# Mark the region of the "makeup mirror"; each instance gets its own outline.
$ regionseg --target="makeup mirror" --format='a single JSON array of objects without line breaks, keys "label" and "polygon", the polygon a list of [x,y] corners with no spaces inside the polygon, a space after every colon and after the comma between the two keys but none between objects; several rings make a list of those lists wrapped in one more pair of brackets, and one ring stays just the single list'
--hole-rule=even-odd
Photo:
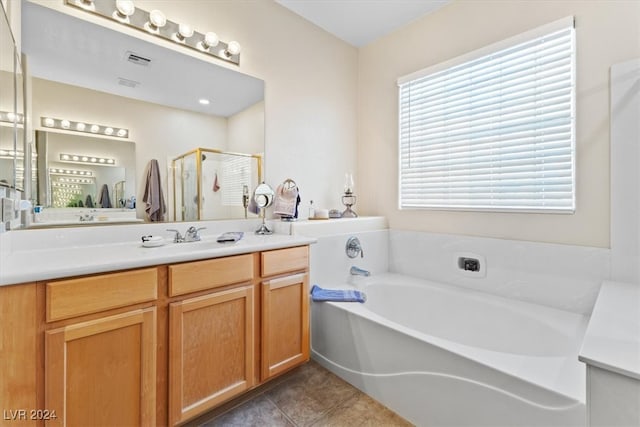
[{"label": "makeup mirror", "polygon": [[267,227],[265,218],[266,214],[265,212],[266,208],[270,206],[273,202],[275,194],[274,190],[267,184],[263,182],[256,189],[254,195],[254,201],[260,210],[261,211],[262,223],[259,229],[255,233],[259,235],[266,235],[273,234],[273,231]]}]

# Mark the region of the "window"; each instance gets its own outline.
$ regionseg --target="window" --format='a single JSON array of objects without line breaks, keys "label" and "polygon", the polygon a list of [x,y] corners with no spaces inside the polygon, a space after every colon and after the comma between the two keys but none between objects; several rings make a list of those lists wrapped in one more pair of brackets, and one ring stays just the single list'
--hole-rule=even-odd
[{"label": "window", "polygon": [[222,175],[221,179],[222,201],[222,206],[243,206],[243,195],[249,191],[255,184],[252,185],[252,159],[254,158],[240,155],[223,155],[222,160]]},{"label": "window", "polygon": [[399,78],[399,204],[401,209],[420,208],[471,210],[573,212],[575,208],[574,184],[575,180],[574,159],[575,40],[573,21],[571,16],[448,62]]}]

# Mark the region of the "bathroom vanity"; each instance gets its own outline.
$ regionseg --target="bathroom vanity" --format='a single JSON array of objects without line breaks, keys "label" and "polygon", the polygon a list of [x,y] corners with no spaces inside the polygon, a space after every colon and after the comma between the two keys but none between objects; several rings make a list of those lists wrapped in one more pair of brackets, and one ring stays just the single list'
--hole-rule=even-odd
[{"label": "bathroom vanity", "polygon": [[[7,270],[0,289],[0,320],[3,324],[0,339],[0,399],[3,403],[4,419],[16,420],[16,425],[106,425],[176,425],[196,417],[224,402],[247,391],[309,359],[308,246],[314,239],[291,236],[251,236],[233,245],[216,244],[214,240],[194,243],[172,244],[157,248],[143,248],[137,243],[95,245],[94,263],[84,267],[76,255],[83,251],[72,246],[55,251],[41,250],[42,265],[23,275],[37,279],[15,285],[7,284]],[[56,271],[53,267],[62,257],[76,266]],[[14,261],[13,270],[21,263],[19,250],[5,259]],[[136,265],[125,269],[121,265]]]}]

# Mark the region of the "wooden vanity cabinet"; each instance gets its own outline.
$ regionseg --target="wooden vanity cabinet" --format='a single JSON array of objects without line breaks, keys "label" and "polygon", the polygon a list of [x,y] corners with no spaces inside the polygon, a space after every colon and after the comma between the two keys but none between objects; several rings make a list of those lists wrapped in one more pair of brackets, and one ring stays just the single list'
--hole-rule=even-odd
[{"label": "wooden vanity cabinet", "polygon": [[169,266],[169,296],[181,295],[203,290],[207,293],[169,303],[169,420],[171,425],[178,424],[194,417],[252,388],[255,384],[254,375],[255,353],[254,341],[256,325],[255,315],[256,305],[252,280],[254,276],[254,254],[249,254]]},{"label": "wooden vanity cabinet", "polygon": [[11,426],[17,427],[35,425],[34,421],[30,420],[26,413],[23,418],[19,410],[37,409],[37,379],[36,370],[38,349],[37,342],[38,326],[37,322],[36,289],[36,283],[27,283],[18,285],[0,286],[0,403],[3,414],[3,422]]},{"label": "wooden vanity cabinet", "polygon": [[[46,425],[74,426],[121,425],[156,425],[156,381],[157,323],[155,306],[140,307],[140,303],[151,302],[157,298],[158,279],[156,268],[149,268],[45,283],[45,292],[47,329],[44,334],[44,412],[50,416],[44,420]],[[141,308],[126,308],[135,305]]]},{"label": "wooden vanity cabinet", "polygon": [[261,324],[261,379],[264,381],[309,360],[309,306],[308,283],[308,246],[302,246],[265,252],[261,254],[262,277],[261,288],[262,297]]},{"label": "wooden vanity cabinet", "polygon": [[3,326],[0,336],[0,400],[5,404],[6,416],[21,417],[20,409],[33,410],[38,419],[13,419],[10,424],[36,426],[46,425],[87,426],[110,425],[142,426],[182,424],[309,359],[308,246],[301,246],[198,261],[49,281],[0,287],[0,316]]}]

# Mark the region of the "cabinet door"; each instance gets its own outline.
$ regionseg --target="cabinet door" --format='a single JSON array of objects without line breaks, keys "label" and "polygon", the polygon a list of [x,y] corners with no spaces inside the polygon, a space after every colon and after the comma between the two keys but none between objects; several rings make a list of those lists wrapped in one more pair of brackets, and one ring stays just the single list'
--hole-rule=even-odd
[{"label": "cabinet door", "polygon": [[309,323],[308,312],[309,308],[308,285],[308,275],[304,273],[264,281],[262,287],[262,332],[261,377],[263,381],[309,359]]},{"label": "cabinet door", "polygon": [[170,304],[169,369],[169,418],[172,425],[191,418],[252,387],[254,380],[254,317],[253,286],[244,286]]},{"label": "cabinet door", "polygon": [[72,325],[46,332],[45,345],[45,401],[47,410],[56,412],[57,419],[49,421],[47,425],[76,426],[112,426],[117,425],[138,426],[150,426],[155,424],[156,386],[156,308],[141,309]]}]

